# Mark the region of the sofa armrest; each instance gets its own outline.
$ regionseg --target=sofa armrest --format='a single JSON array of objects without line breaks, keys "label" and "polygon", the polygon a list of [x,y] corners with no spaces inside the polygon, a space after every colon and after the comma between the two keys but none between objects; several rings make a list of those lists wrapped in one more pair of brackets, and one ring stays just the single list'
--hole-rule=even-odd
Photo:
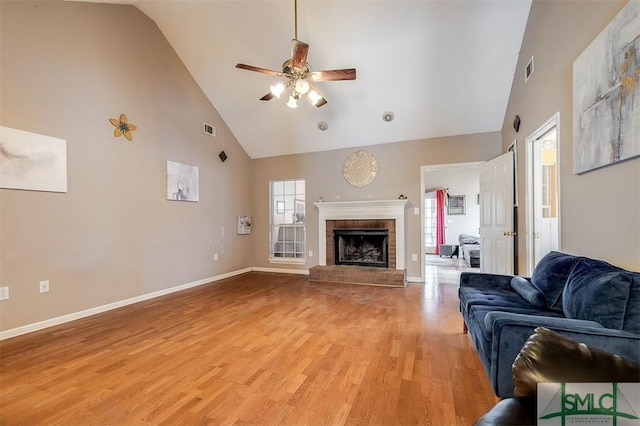
[{"label": "sofa armrest", "polygon": [[501,288],[506,289],[510,288],[510,283],[514,275],[504,275],[487,273],[477,272],[461,272],[460,277],[460,287],[469,287],[489,289]]},{"label": "sofa armrest", "polygon": [[498,397],[511,397],[514,393],[514,386],[512,368],[514,360],[528,338],[533,334],[536,327],[543,326],[591,347],[600,349],[610,353],[616,354],[630,361],[640,362],[640,335],[636,335],[622,331],[604,328],[599,324],[592,321],[575,320],[563,318],[516,314],[504,312],[490,313],[493,317],[490,379]]}]

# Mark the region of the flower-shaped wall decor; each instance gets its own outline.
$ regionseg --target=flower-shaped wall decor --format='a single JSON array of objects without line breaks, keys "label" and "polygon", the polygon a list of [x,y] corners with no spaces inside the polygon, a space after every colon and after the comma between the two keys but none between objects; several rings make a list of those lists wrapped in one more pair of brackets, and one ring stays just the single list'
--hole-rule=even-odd
[{"label": "flower-shaped wall decor", "polygon": [[114,133],[114,137],[119,137],[124,135],[127,140],[132,141],[132,134],[131,132],[137,129],[136,125],[129,123],[125,114],[120,114],[119,120],[115,119],[109,119],[110,123],[115,127]]}]

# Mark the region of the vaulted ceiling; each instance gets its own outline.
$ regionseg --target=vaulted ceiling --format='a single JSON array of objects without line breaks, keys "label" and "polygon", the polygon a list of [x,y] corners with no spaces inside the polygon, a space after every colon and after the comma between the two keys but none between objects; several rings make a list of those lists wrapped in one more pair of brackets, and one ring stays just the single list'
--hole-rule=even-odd
[{"label": "vaulted ceiling", "polygon": [[[287,79],[234,68],[237,62],[280,71],[283,62],[291,57],[291,41],[294,37],[294,0],[131,0],[114,0],[109,2],[133,4],[153,19],[250,157],[255,158],[446,136],[497,131],[501,130],[513,78],[523,77],[515,68],[531,3],[525,0],[298,0],[298,39],[309,44],[308,62],[313,70],[357,68],[357,80],[313,83],[329,103],[319,108],[302,101],[297,109],[291,109],[284,105],[288,96],[266,102],[258,100],[269,91],[270,85]],[[388,111],[393,112],[395,119],[389,123],[381,118]],[[318,127],[319,122],[327,123],[328,129],[322,132]]]}]

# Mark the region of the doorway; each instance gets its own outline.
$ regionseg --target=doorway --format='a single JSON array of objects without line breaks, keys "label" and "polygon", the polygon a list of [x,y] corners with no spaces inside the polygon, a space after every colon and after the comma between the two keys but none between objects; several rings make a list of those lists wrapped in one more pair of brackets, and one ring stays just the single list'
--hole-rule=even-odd
[{"label": "doorway", "polygon": [[[449,195],[463,201],[462,207],[457,211],[445,209],[445,244],[458,245],[458,237],[461,233],[479,235],[479,188],[479,166],[485,162],[470,162],[468,163],[458,163],[421,166],[421,207],[419,213],[417,207],[415,214],[421,214],[421,249],[420,258],[421,274],[420,281],[425,282],[426,275],[425,268],[426,257],[438,258],[436,251],[436,218],[437,212],[436,189],[445,189]],[[447,260],[446,255],[441,261]],[[454,258],[448,258],[452,263]],[[462,262],[462,254],[459,255]]]},{"label": "doorway", "polygon": [[560,144],[559,133],[559,113],[557,113],[526,139],[527,150],[525,159],[526,165],[527,190],[526,203],[526,244],[527,272],[529,276],[541,258],[551,251],[558,251],[560,247],[560,227],[559,182],[560,172],[559,149]]}]

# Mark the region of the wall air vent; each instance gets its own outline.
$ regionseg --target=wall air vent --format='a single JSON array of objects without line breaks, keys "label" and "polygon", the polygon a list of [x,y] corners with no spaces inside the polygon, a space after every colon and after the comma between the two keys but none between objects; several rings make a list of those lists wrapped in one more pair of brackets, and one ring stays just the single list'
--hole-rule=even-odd
[{"label": "wall air vent", "polygon": [[526,84],[529,79],[530,78],[534,71],[534,57],[532,56],[526,66],[524,70],[524,83]]},{"label": "wall air vent", "polygon": [[209,124],[205,123],[203,123],[203,127],[204,133],[208,134],[215,137],[216,135],[216,128],[213,126]]}]

